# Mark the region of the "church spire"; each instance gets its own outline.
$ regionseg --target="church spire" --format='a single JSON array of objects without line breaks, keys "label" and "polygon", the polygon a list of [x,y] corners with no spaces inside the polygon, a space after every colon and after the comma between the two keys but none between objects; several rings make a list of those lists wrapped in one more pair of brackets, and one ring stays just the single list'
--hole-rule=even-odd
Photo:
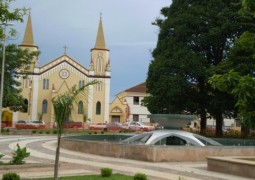
[{"label": "church spire", "polygon": [[25,32],[23,40],[21,46],[35,46],[34,43],[33,33],[32,29],[31,14],[29,13],[28,19]]},{"label": "church spire", "polygon": [[102,21],[102,19],[101,15],[102,15],[100,12],[100,18],[98,30],[97,37],[95,45],[95,49],[106,49],[105,41],[104,36]]}]

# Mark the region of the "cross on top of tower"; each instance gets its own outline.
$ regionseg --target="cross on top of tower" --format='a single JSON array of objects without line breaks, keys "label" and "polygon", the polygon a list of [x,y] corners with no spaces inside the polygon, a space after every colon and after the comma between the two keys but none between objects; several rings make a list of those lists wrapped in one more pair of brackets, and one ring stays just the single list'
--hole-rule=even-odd
[{"label": "cross on top of tower", "polygon": [[67,52],[68,47],[66,45],[62,48],[64,48],[64,54],[68,53]]}]

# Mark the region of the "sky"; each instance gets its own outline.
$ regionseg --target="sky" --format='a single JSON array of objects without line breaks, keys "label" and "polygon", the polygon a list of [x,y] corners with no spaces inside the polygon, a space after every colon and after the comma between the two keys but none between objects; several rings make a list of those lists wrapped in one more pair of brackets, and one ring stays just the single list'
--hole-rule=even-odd
[{"label": "sky", "polygon": [[[155,19],[160,17],[160,11],[162,7],[170,6],[172,0],[16,0],[10,4],[10,8],[23,8],[21,7],[31,8],[31,14],[34,38],[35,43],[41,52],[39,59],[39,65],[41,66],[55,59],[64,54],[64,46],[68,46],[67,55],[87,68],[89,68],[90,56],[90,50],[94,47],[100,18],[100,14],[102,14],[102,18],[106,47],[110,50],[111,72],[111,80],[110,99],[113,100],[116,94],[139,84],[146,80],[149,64],[152,59],[151,52],[156,46],[159,31],[158,27],[151,24]],[[27,15],[22,23],[14,23],[13,27],[20,33],[14,43],[21,44],[23,38],[27,20]]]}]

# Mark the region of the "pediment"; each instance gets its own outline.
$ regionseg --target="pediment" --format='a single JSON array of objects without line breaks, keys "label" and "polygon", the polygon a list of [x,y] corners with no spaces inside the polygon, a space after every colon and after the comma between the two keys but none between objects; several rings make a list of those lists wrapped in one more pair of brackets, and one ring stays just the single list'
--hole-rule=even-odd
[{"label": "pediment", "polygon": [[122,110],[118,107],[114,107],[111,112],[114,113],[122,113]]},{"label": "pediment", "polygon": [[64,55],[60,57],[39,68],[38,74],[43,76],[44,77],[49,76],[53,73],[62,69],[67,69],[72,72],[80,76],[88,76],[88,72],[89,73],[87,69],[73,59],[66,55]]}]

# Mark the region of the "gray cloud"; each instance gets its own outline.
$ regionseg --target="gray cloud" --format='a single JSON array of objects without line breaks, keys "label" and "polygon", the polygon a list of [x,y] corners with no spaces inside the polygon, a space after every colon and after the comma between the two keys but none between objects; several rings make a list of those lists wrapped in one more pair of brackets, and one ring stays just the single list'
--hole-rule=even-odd
[{"label": "gray cloud", "polygon": [[[160,15],[160,8],[171,5],[171,0],[93,0],[36,0],[32,1],[24,0],[17,0],[11,3],[12,8],[30,7],[32,10],[32,18],[34,37],[36,45],[38,45],[41,52],[40,63],[42,65],[62,55],[64,51],[63,48],[64,44],[68,46],[68,55],[69,55],[87,68],[90,60],[90,49],[94,47],[100,14],[102,11],[103,24],[106,42],[107,47],[110,49],[112,68],[111,97],[124,90],[145,81],[148,67],[151,59],[150,49],[151,51],[156,45],[158,33],[158,28],[150,24]],[[26,17],[24,17],[25,23],[19,23],[15,24],[15,28],[19,31],[20,36],[15,42],[20,45],[25,29]]]}]

